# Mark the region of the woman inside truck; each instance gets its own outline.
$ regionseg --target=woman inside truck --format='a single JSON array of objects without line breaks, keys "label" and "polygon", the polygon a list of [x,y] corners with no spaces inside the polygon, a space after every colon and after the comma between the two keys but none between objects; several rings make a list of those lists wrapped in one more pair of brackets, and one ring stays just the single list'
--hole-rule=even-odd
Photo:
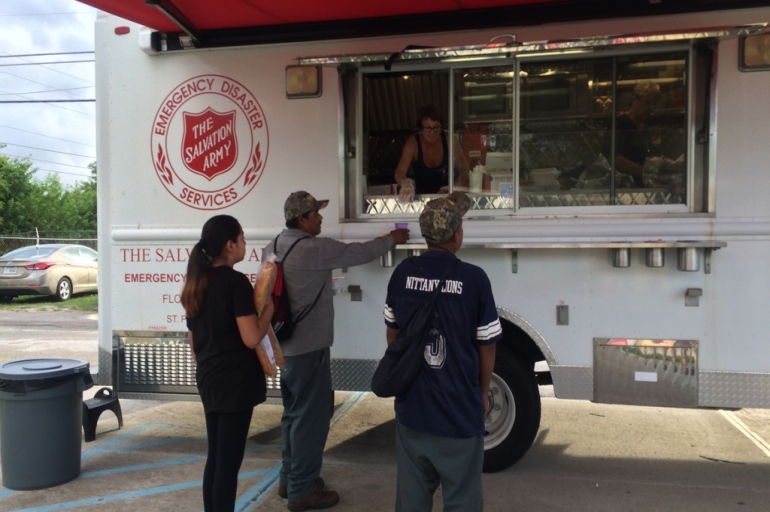
[{"label": "woman inside truck", "polygon": [[208,452],[203,477],[203,500],[205,512],[233,511],[235,507],[238,474],[244,455],[244,450],[254,406],[266,400],[265,376],[255,350],[256,346],[267,334],[273,311],[272,301],[267,301],[267,305],[261,316],[257,316],[251,283],[245,275],[233,269],[234,264],[244,260],[246,245],[242,228],[236,219],[227,215],[219,215],[211,218],[204,224],[200,239],[193,248],[188,262],[186,282],[183,288],[181,301],[187,315],[188,339],[196,369],[196,381],[204,409],[208,443]]},{"label": "woman inside truck", "polygon": [[[417,126],[417,133],[407,139],[399,162],[394,174],[395,181],[399,187],[399,201],[404,202],[411,202],[416,194],[425,194],[448,193],[449,163],[449,145],[441,111],[433,104],[421,108],[418,113]],[[460,171],[454,185],[468,188],[469,168],[461,150],[459,142],[455,137],[454,146],[454,164]],[[406,177],[410,166],[412,166],[414,179]]]}]

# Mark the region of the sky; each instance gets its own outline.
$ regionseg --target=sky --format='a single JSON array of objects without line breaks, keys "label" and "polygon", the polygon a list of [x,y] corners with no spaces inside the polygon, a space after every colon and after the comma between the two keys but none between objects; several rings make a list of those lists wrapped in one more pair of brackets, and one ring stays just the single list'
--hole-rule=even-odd
[{"label": "sky", "polygon": [[[5,103],[34,100],[94,100],[94,25],[97,10],[73,0],[0,0],[0,145],[5,144],[0,153],[15,157],[30,157],[37,179],[42,179],[55,172],[64,185],[71,186],[91,176],[87,164],[96,161],[95,122],[95,102],[41,103]],[[46,55],[17,57],[22,55],[59,53],[66,52],[90,52],[65,55]]]}]

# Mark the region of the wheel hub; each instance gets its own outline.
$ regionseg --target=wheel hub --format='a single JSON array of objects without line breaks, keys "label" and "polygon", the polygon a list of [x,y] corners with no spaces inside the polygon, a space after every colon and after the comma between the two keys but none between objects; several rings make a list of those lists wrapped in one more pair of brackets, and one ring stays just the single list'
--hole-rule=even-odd
[{"label": "wheel hub", "polygon": [[509,387],[504,380],[495,374],[493,374],[490,383],[490,388],[488,396],[489,407],[487,415],[485,419],[485,430],[486,430],[484,442],[486,451],[493,448],[505,440],[512,430],[515,421],[516,409],[514,398],[512,393]]}]

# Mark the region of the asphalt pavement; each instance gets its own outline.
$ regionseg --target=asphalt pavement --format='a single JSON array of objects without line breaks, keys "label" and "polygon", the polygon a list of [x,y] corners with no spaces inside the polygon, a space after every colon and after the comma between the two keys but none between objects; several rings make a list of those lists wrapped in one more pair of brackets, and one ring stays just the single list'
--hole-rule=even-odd
[{"label": "asphalt pavement", "polygon": [[[533,447],[518,464],[500,473],[484,475],[485,511],[669,511],[674,510],[764,512],[770,509],[770,410],[731,411],[602,405],[584,401],[559,400],[545,396],[540,432]],[[101,511],[202,511],[200,489],[206,449],[204,417],[199,403],[121,400],[125,425],[119,430],[115,416],[107,411],[100,418],[95,442],[82,443],[81,475],[73,481],[52,488],[33,491],[14,491],[0,486],[0,511],[49,512],[64,510]],[[338,392],[322,473],[329,487],[340,492],[341,501],[331,511],[393,511],[395,496],[394,404],[369,393]],[[236,511],[286,511],[286,502],[276,495],[280,451],[280,405],[273,403],[255,407],[245,459],[241,470]],[[80,342],[56,333],[59,320],[51,316],[32,326],[19,319],[34,320],[34,316],[16,316],[16,325],[7,322],[9,312],[0,312],[0,360],[14,359],[18,355],[58,357],[87,352],[71,348]],[[89,328],[87,315],[76,313],[62,323],[69,332],[90,332],[96,358],[96,327]],[[440,489],[435,497],[434,510],[442,510]]]}]

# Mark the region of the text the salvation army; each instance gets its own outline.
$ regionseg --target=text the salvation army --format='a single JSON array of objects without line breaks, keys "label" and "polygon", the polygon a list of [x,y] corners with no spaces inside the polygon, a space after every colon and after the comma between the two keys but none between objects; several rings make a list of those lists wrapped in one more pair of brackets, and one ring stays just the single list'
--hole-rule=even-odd
[{"label": "text the salvation army", "polygon": [[184,159],[187,164],[191,164],[200,156],[206,153],[203,168],[204,171],[216,165],[222,160],[229,156],[232,149],[232,137],[234,128],[232,118],[226,124],[215,129],[213,119],[210,117],[203,121],[193,126],[193,138],[196,142],[193,146],[185,148],[184,153]]},{"label": "text the salvation army", "polygon": [[[192,248],[192,246],[188,247],[175,247],[155,248],[153,249],[145,247],[131,248],[119,248],[120,260],[123,263],[186,263],[189,259]],[[247,262],[260,262],[259,253],[262,249],[253,248],[248,252]]]}]

